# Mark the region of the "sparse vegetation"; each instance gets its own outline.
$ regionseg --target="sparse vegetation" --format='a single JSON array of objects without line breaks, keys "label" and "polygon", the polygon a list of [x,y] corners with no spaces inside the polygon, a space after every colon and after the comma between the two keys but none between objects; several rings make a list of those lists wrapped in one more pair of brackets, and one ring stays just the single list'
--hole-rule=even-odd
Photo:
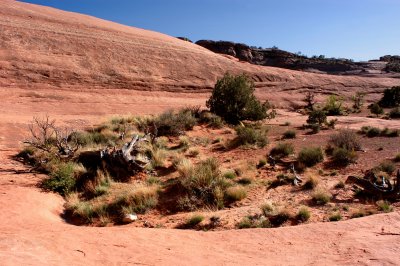
[{"label": "sparse vegetation", "polygon": [[307,148],[304,148],[300,151],[298,155],[298,162],[308,167],[311,167],[317,164],[318,163],[323,161],[324,157],[322,149],[319,147],[311,147]]},{"label": "sparse vegetation", "polygon": [[292,139],[296,138],[296,131],[292,130],[288,130],[283,133],[283,138],[286,139]]},{"label": "sparse vegetation", "polygon": [[323,109],[326,113],[326,115],[336,116],[339,115],[343,115],[344,112],[343,107],[343,100],[335,95],[331,95],[327,98],[326,103]]},{"label": "sparse vegetation", "polygon": [[342,218],[341,214],[339,213],[341,212],[336,212],[332,214],[329,216],[329,221],[340,221]]},{"label": "sparse vegetation", "polygon": [[262,104],[254,95],[254,83],[245,75],[234,76],[229,74],[225,74],[224,77],[217,81],[211,96],[206,104],[210,111],[223,118],[227,122],[233,124],[238,124],[240,121],[247,120],[255,121],[262,120],[274,114],[268,114],[268,110],[271,109],[271,105],[267,102]]},{"label": "sparse vegetation", "polygon": [[385,213],[392,212],[393,210],[393,208],[388,201],[380,200],[381,201],[377,201],[376,204],[379,210],[385,212]]},{"label": "sparse vegetation", "polygon": [[393,87],[384,91],[384,94],[379,103],[380,106],[390,108],[394,107],[398,107],[400,104],[400,88],[398,85],[397,87]]},{"label": "sparse vegetation", "polygon": [[320,127],[327,122],[327,116],[325,111],[320,109],[313,109],[315,110],[311,111],[309,115],[307,120],[307,124],[312,125],[317,125]]},{"label": "sparse vegetation", "polygon": [[320,181],[319,178],[314,175],[310,175],[307,179],[303,186],[305,190],[306,189],[312,189],[316,188]]},{"label": "sparse vegetation", "polygon": [[227,200],[230,201],[239,201],[245,198],[246,198],[247,194],[246,189],[241,186],[233,186],[235,187],[230,187],[226,190],[225,195]]},{"label": "sparse vegetation", "polygon": [[316,191],[312,194],[312,198],[315,203],[319,205],[324,205],[330,201],[332,197],[332,195],[328,192],[324,190],[321,189]]},{"label": "sparse vegetation", "polygon": [[204,219],[204,216],[200,215],[196,214],[198,215],[194,215],[188,219],[185,225],[189,228],[192,228],[196,226],[201,223]]},{"label": "sparse vegetation", "polygon": [[237,136],[232,142],[231,145],[233,147],[237,146],[254,145],[258,147],[265,147],[268,143],[268,139],[266,135],[267,133],[267,129],[263,128],[258,129],[250,126],[238,126],[235,128]]},{"label": "sparse vegetation", "polygon": [[273,148],[271,150],[269,155],[276,159],[278,159],[286,157],[294,153],[294,147],[292,143],[286,142],[282,142],[284,143],[279,143]]},{"label": "sparse vegetation", "polygon": [[382,107],[377,103],[375,103],[369,106],[369,107],[371,114],[373,114],[377,117],[382,114],[384,113],[384,111]]},{"label": "sparse vegetation", "polygon": [[301,206],[296,216],[297,219],[302,222],[305,222],[309,220],[311,216],[311,214],[308,208],[304,206]]}]

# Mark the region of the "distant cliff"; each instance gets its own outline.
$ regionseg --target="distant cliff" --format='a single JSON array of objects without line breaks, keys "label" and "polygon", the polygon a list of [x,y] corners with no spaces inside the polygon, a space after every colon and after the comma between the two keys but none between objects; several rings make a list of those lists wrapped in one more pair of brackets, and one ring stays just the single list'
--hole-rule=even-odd
[{"label": "distant cliff", "polygon": [[317,56],[309,57],[299,54],[292,53],[275,48],[271,48],[263,49],[264,48],[251,47],[245,44],[223,41],[201,40],[195,43],[216,53],[229,55],[239,59],[240,61],[244,61],[258,65],[278,67],[282,68],[312,72],[319,72],[331,74],[346,75],[369,75],[373,76],[380,75],[390,75],[390,72],[400,72],[400,56],[385,56],[380,58],[380,60],[373,60],[366,62],[354,62],[348,59],[325,58],[324,56]]}]

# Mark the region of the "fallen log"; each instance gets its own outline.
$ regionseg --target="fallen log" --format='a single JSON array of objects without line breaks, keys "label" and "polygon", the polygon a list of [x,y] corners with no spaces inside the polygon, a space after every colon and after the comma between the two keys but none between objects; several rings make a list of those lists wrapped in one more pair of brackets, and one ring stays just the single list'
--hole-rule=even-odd
[{"label": "fallen log", "polygon": [[361,189],[365,192],[375,197],[388,200],[395,201],[400,199],[400,168],[397,172],[396,180],[392,184],[390,180],[386,180],[383,176],[381,179],[381,184],[377,184],[378,178],[372,171],[367,172],[363,178],[358,177],[354,176],[349,176],[345,183],[352,184]]}]

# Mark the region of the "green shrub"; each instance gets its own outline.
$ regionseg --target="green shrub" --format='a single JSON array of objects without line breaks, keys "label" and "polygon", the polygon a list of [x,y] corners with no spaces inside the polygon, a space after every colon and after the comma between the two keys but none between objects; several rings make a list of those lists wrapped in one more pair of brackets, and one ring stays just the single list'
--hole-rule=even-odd
[{"label": "green shrub", "polygon": [[348,164],[356,162],[357,158],[358,158],[357,154],[354,150],[350,150],[343,148],[335,147],[332,154],[332,161],[335,163],[339,165],[348,165]]},{"label": "green shrub", "polygon": [[226,190],[225,195],[225,196],[227,200],[232,202],[235,201],[239,201],[245,198],[246,198],[247,194],[246,189],[240,186],[233,186],[235,187],[230,187]]},{"label": "green shrub", "polygon": [[396,86],[398,87],[393,87],[384,91],[384,94],[379,103],[380,106],[390,108],[394,107],[398,107],[400,104],[400,86]]},{"label": "green shrub", "polygon": [[292,143],[284,142],[283,143],[279,143],[273,148],[271,150],[269,155],[272,157],[277,159],[286,157],[294,153],[294,147]]},{"label": "green shrub", "polygon": [[190,217],[186,223],[186,226],[191,228],[196,226],[201,223],[204,219],[204,216],[200,215],[193,215],[191,218]]},{"label": "green shrub", "polygon": [[311,216],[311,214],[308,208],[304,206],[302,206],[299,210],[296,216],[297,220],[302,221],[300,222],[304,222],[308,221]]},{"label": "green shrub", "polygon": [[370,138],[379,136],[381,133],[380,129],[375,127],[370,127],[367,132],[366,135],[367,137],[371,137]]},{"label": "green shrub", "polygon": [[332,197],[332,196],[329,192],[322,190],[316,190],[312,195],[312,199],[316,204],[320,205],[324,205],[330,201]]},{"label": "green shrub", "polygon": [[327,115],[333,115],[331,116],[339,115],[343,115],[342,99],[341,99],[334,95],[330,95],[327,99],[325,106],[323,108]]},{"label": "green shrub", "polygon": [[258,129],[251,127],[250,127],[239,126],[235,128],[237,135],[237,137],[233,140],[232,145],[233,146],[251,145],[255,145],[259,147],[263,147],[267,145],[268,144],[268,140],[266,134],[267,134],[267,130],[263,129],[264,128]]},{"label": "green shrub", "polygon": [[267,160],[265,159],[260,159],[257,165],[257,168],[261,168],[265,166],[267,164]]},{"label": "green shrub", "polygon": [[214,114],[210,112],[204,111],[206,112],[202,112],[200,116],[200,122],[202,123],[206,123],[209,127],[213,128],[218,129],[222,128],[224,125],[223,119],[221,117]]},{"label": "green shrub", "polygon": [[237,225],[238,229],[254,228],[252,227],[254,227],[253,223],[251,219],[247,217],[244,217]]},{"label": "green shrub", "polygon": [[356,112],[360,112],[362,107],[363,107],[364,103],[364,101],[365,93],[357,92],[356,93],[353,97],[352,95],[353,104],[353,108],[355,111]]},{"label": "green shrub", "polygon": [[76,181],[74,171],[74,163],[60,163],[55,171],[50,173],[50,177],[42,181],[42,187],[51,191],[56,192],[64,196],[70,193],[74,189]]},{"label": "green shrub", "polygon": [[286,139],[292,139],[296,138],[296,131],[292,130],[287,130],[287,131],[283,133],[283,138]]},{"label": "green shrub", "polygon": [[268,102],[261,104],[254,95],[254,83],[245,75],[233,76],[229,74],[225,74],[223,78],[217,81],[211,96],[209,100],[205,103],[211,112],[223,118],[227,123],[236,124],[243,120],[248,120],[255,121],[264,119],[268,117],[267,111],[271,108]]},{"label": "green shrub", "polygon": [[232,179],[236,178],[236,173],[233,171],[229,171],[225,172],[223,176],[224,176],[224,178],[228,179]]},{"label": "green shrub", "polygon": [[326,123],[327,121],[327,116],[325,111],[320,109],[316,109],[310,112],[307,120],[307,124],[311,125],[315,125],[315,124],[320,126]]},{"label": "green shrub", "polygon": [[389,202],[382,200],[378,201],[377,200],[376,204],[380,211],[382,211],[386,213],[391,212],[393,211],[393,207],[391,206]]},{"label": "green shrub", "polygon": [[342,218],[341,214],[339,212],[335,212],[337,213],[333,213],[331,216],[330,214],[329,221],[340,221]]},{"label": "green shrub", "polygon": [[307,147],[309,148],[304,148],[299,152],[298,157],[298,162],[308,167],[311,167],[317,164],[318,163],[323,161],[324,157],[322,149],[319,147]]},{"label": "green shrub", "polygon": [[384,113],[384,111],[382,107],[377,103],[375,103],[369,106],[370,112],[378,117],[380,115]]},{"label": "green shrub", "polygon": [[392,109],[389,114],[389,117],[393,119],[399,119],[400,117],[400,107],[399,107]]}]

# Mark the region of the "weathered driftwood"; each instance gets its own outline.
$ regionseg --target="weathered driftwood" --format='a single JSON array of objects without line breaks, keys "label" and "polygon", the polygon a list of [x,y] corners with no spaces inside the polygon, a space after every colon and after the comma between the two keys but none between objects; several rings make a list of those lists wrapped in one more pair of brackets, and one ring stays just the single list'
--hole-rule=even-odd
[{"label": "weathered driftwood", "polygon": [[400,168],[397,173],[396,179],[392,184],[390,180],[386,180],[384,176],[379,180],[375,173],[370,171],[365,174],[364,178],[360,178],[355,176],[349,176],[346,181],[346,183],[354,184],[357,187],[362,189],[366,192],[379,198],[390,200],[398,200],[400,197]]},{"label": "weathered driftwood", "polygon": [[137,135],[134,135],[130,142],[126,143],[121,149],[111,148],[104,149],[100,153],[101,160],[103,161],[103,167],[110,172],[116,177],[120,179],[125,179],[129,177],[138,172],[143,171],[147,167],[150,162],[150,158],[149,158],[141,151],[139,146],[141,142],[148,142],[148,136],[141,138]]},{"label": "weathered driftwood", "polygon": [[303,181],[302,179],[297,173],[295,169],[294,164],[291,165],[291,170],[294,176],[294,178],[293,182],[295,186],[299,186]]}]

